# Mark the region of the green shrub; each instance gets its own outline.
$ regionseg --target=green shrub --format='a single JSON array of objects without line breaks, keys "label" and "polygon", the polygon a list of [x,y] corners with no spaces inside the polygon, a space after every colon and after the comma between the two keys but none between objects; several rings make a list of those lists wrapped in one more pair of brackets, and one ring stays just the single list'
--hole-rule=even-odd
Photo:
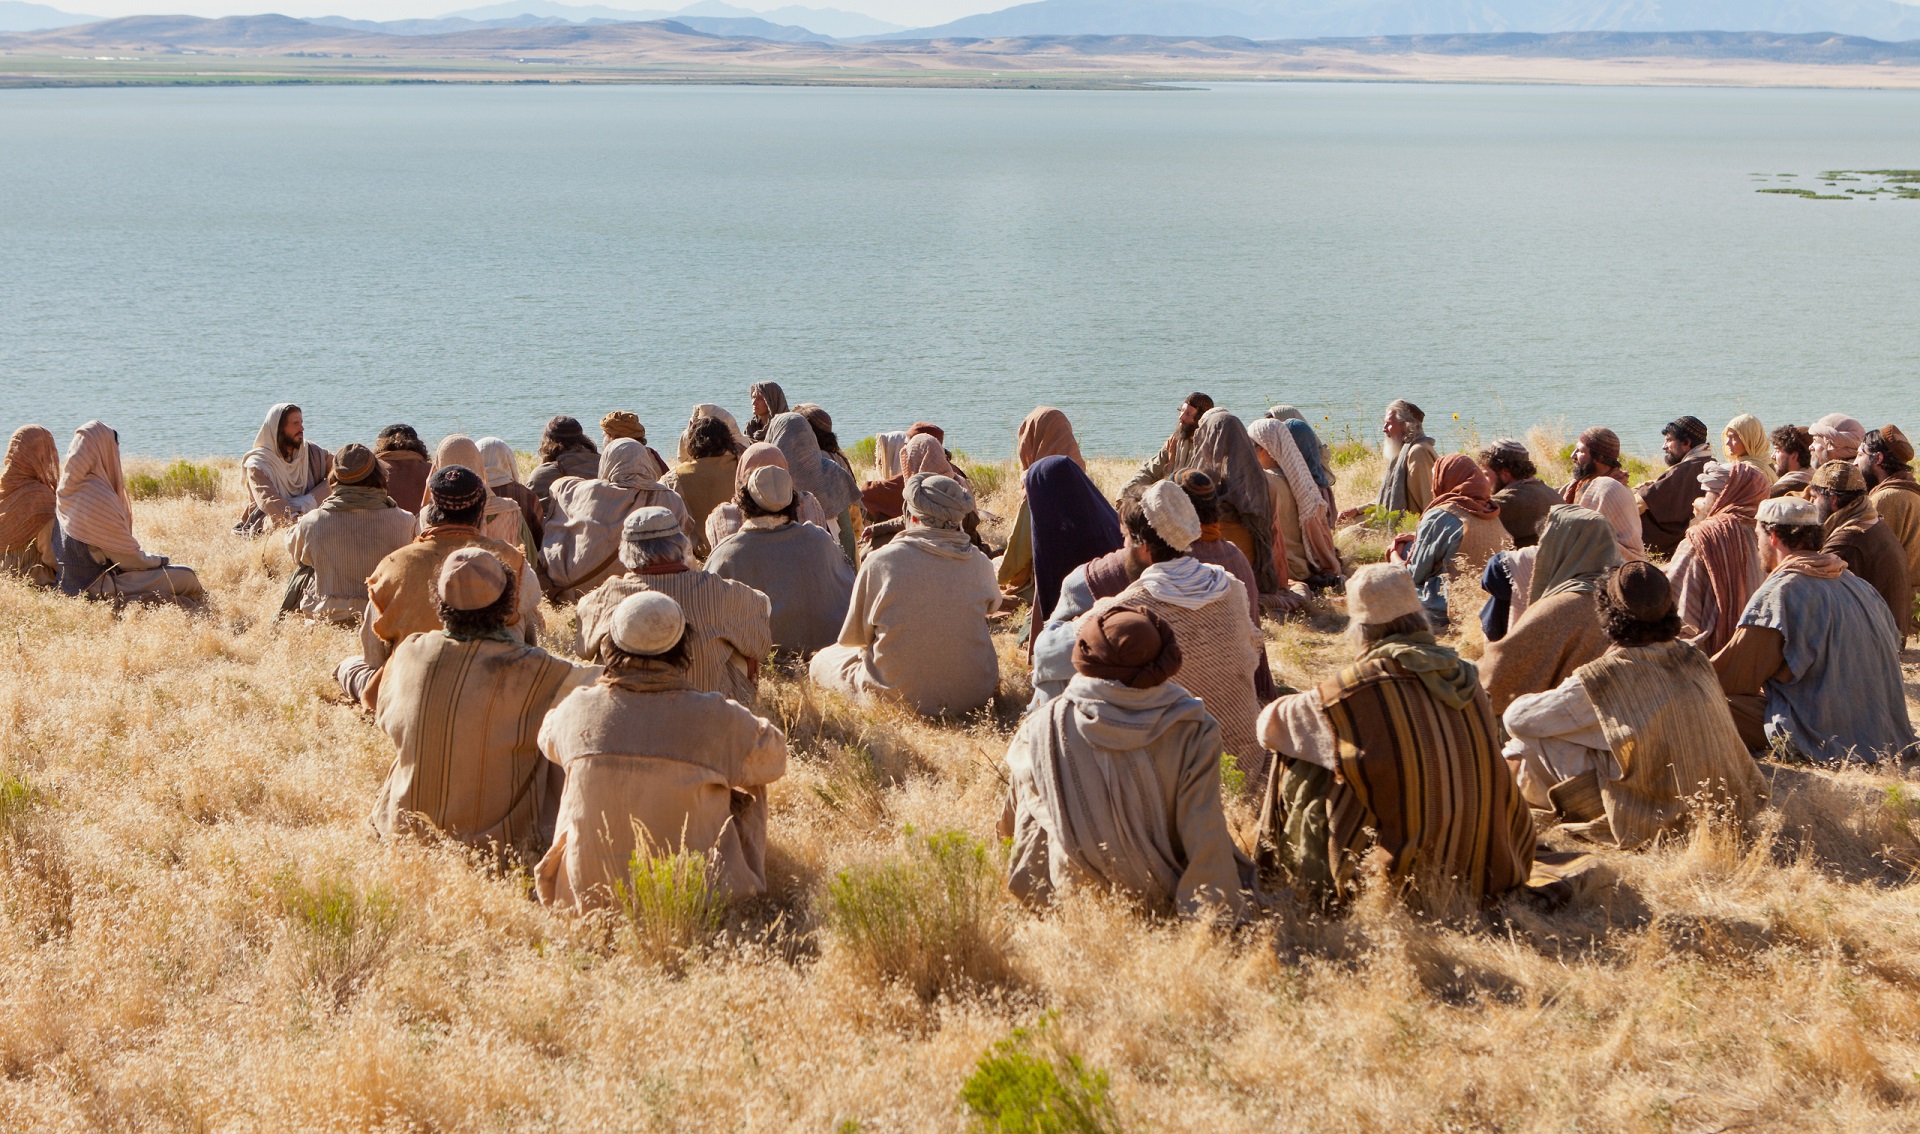
[{"label": "green shrub", "polygon": [[1088,1069],[1079,1056],[1065,1049],[1043,1018],[1035,1030],[1016,1029],[1008,1039],[995,1042],[960,1089],[960,1099],[973,1116],[976,1129],[1010,1134],[1103,1134],[1120,1128],[1109,1098],[1109,1077],[1105,1071]]},{"label": "green shrub", "polygon": [[137,500],[183,497],[212,501],[217,497],[220,480],[219,473],[210,467],[199,465],[180,459],[167,466],[160,475],[136,474],[128,477],[126,483],[130,497]]},{"label": "green shrub", "polygon": [[399,924],[400,907],[397,898],[385,887],[375,886],[362,892],[349,880],[324,876],[310,885],[296,880],[288,870],[276,879],[282,913],[291,924],[294,936],[306,956],[307,977],[327,995],[335,1008],[339,1007],[386,962]]},{"label": "green shrub", "polygon": [[1240,767],[1237,757],[1230,753],[1223,753],[1220,760],[1220,772],[1223,796],[1230,798],[1237,796],[1245,790],[1247,782],[1247,775]]},{"label": "green shrub", "polygon": [[1009,978],[1008,936],[999,873],[983,844],[961,831],[951,831],[923,838],[907,828],[903,855],[881,863],[842,870],[827,888],[823,912],[828,927],[854,964],[878,980],[900,982],[926,1002],[946,993],[1003,982]]},{"label": "green shrub", "polygon": [[952,463],[966,474],[976,500],[983,500],[995,494],[1007,483],[1010,468],[1004,463],[976,463],[967,458],[965,454],[956,452],[953,456]]},{"label": "green shrub", "polygon": [[11,773],[0,773],[0,830],[10,829],[16,820],[27,813],[38,799],[38,793],[29,782]]},{"label": "green shrub", "polygon": [[875,467],[877,463],[877,438],[869,436],[842,450],[850,463],[858,467]]},{"label": "green shrub", "polygon": [[643,846],[635,850],[629,860],[627,878],[616,885],[616,904],[623,917],[626,942],[630,950],[654,963],[677,969],[687,956],[706,945],[720,929],[726,907],[725,895],[715,886],[706,854],[684,849],[668,856]]},{"label": "green shrub", "polygon": [[1333,444],[1329,449],[1329,457],[1334,467],[1344,467],[1375,456],[1374,448],[1362,440],[1347,440]]}]

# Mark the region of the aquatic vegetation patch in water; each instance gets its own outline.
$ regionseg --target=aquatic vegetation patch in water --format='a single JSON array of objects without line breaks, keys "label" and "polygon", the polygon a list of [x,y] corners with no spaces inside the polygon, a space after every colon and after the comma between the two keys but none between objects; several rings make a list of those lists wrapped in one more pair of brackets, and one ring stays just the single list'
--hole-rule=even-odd
[{"label": "aquatic vegetation patch in water", "polygon": [[[1796,196],[1812,200],[1847,200],[1862,199],[1873,200],[1883,196],[1894,200],[1920,200],[1920,170],[1884,169],[1880,170],[1825,170],[1816,178],[1827,187],[1838,188],[1841,183],[1857,183],[1870,186],[1866,188],[1847,188],[1838,193],[1828,194],[1795,186],[1773,186],[1756,189],[1758,193]],[[1778,174],[1779,178],[1797,178],[1797,174]]]}]

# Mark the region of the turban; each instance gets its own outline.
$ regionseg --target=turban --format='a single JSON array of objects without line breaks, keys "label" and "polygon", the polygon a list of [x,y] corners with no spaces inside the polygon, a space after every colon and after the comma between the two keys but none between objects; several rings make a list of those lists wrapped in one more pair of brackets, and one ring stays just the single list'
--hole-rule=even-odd
[{"label": "turban", "polygon": [[1662,569],[1646,561],[1633,561],[1618,567],[1607,576],[1604,586],[1604,594],[1609,604],[1638,622],[1655,622],[1666,618],[1674,612],[1675,604],[1671,583]]},{"label": "turban", "polygon": [[649,540],[684,532],[674,512],[664,507],[648,506],[637,509],[628,515],[622,525],[623,538],[627,541]]},{"label": "turban", "polygon": [[1621,445],[1617,434],[1610,429],[1602,427],[1593,427],[1581,433],[1579,439],[1587,449],[1591,458],[1596,461],[1611,466],[1618,467],[1620,462]]},{"label": "turban", "polygon": [[1212,499],[1216,494],[1216,485],[1213,478],[1201,469],[1184,469],[1175,473],[1171,479],[1191,497],[1201,499]]},{"label": "turban", "polygon": [[437,470],[429,480],[428,487],[433,505],[442,512],[464,513],[482,505],[487,497],[486,485],[477,472],[462,465],[448,465]]},{"label": "turban", "polygon": [[1080,619],[1071,659],[1076,672],[1087,677],[1111,680],[1139,689],[1155,687],[1168,681],[1181,667],[1182,657],[1172,628],[1150,610],[1114,606]]},{"label": "turban", "polygon": [[783,512],[793,504],[794,494],[792,477],[786,469],[773,465],[766,465],[751,471],[746,482],[746,489],[749,495],[761,508],[771,512]]},{"label": "turban", "polygon": [[1839,459],[1850,460],[1856,456],[1865,439],[1865,428],[1858,420],[1836,413],[1821,418],[1810,427],[1810,433],[1813,438],[1824,440],[1828,445],[1828,459]]},{"label": "turban", "polygon": [[364,480],[378,467],[372,450],[359,443],[347,443],[335,454],[333,474],[336,483],[344,486],[357,484]]},{"label": "turban", "polygon": [[1836,492],[1847,493],[1864,491],[1866,487],[1863,475],[1857,466],[1850,461],[1842,460],[1830,460],[1814,472],[1811,482],[1812,486]]},{"label": "turban", "polygon": [[1804,499],[1792,496],[1783,496],[1762,501],[1757,508],[1756,519],[1758,523],[1773,526],[1819,526],[1821,522],[1815,505]]},{"label": "turban", "polygon": [[1411,402],[1403,399],[1392,402],[1388,408],[1400,421],[1417,424],[1424,422],[1424,413],[1418,406]]},{"label": "turban", "polygon": [[611,439],[625,438],[632,439],[644,445],[646,440],[646,429],[635,414],[628,411],[611,411],[601,419],[600,425],[604,434]]},{"label": "turban", "polygon": [[1897,426],[1888,423],[1867,435],[1869,447],[1882,453],[1888,463],[1896,465],[1909,465],[1914,459],[1914,449],[1911,443]]},{"label": "turban", "polygon": [[1363,625],[1383,625],[1412,614],[1425,612],[1411,575],[1404,567],[1388,564],[1374,564],[1359,568],[1349,580],[1346,587],[1347,602],[1351,618]]},{"label": "turban", "polygon": [[1691,446],[1697,446],[1705,443],[1708,435],[1707,427],[1701,420],[1690,415],[1684,415],[1667,424],[1662,431],[1663,435],[1682,440]]},{"label": "turban", "polygon": [[685,631],[686,621],[681,607],[672,597],[658,592],[648,591],[629,596],[616,607],[608,622],[609,639],[618,650],[631,655],[652,656],[666,652],[680,641]]},{"label": "turban", "polygon": [[443,563],[438,578],[438,586],[441,602],[455,610],[466,611],[480,610],[497,602],[505,592],[509,582],[507,570],[493,554],[481,548],[465,547],[452,552]]},{"label": "turban", "polygon": [[906,439],[921,435],[927,435],[932,437],[937,441],[944,444],[944,430],[932,423],[923,421],[914,423],[906,432]]},{"label": "turban", "polygon": [[920,473],[909,477],[905,483],[903,495],[905,509],[909,515],[929,526],[951,530],[960,528],[967,516],[975,510],[975,500],[970,491],[954,479],[943,475]]},{"label": "turban", "polygon": [[1180,487],[1162,480],[1150,486],[1140,494],[1141,506],[1154,533],[1164,542],[1179,552],[1185,553],[1201,535],[1201,525],[1192,501]]}]

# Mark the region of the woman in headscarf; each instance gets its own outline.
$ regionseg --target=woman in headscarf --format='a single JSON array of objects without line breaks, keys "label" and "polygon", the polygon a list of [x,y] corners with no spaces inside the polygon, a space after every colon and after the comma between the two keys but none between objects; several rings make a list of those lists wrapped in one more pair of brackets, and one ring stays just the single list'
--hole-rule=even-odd
[{"label": "woman in headscarf", "polygon": [[405,424],[393,424],[380,431],[373,450],[389,495],[402,508],[411,513],[418,514],[426,498],[426,485],[431,473],[431,455],[413,427]]},{"label": "woman in headscarf", "polygon": [[[831,417],[824,408],[812,403],[802,403],[793,410],[806,420],[812,429],[821,452],[841,468],[852,481],[853,467],[841,449],[832,425]],[[839,541],[850,562],[857,562],[857,545],[859,532],[865,518],[858,506],[857,481],[853,481],[856,487],[855,499],[841,519],[838,534]]]},{"label": "woman in headscarf", "polygon": [[1766,497],[1770,484],[1755,467],[1740,460],[1725,464],[1709,463],[1699,479],[1705,491],[1696,506],[1700,518],[1689,529],[1666,569],[1677,599],[1677,609],[1693,636],[1688,640],[1711,657],[1731,640],[1749,600],[1765,577],[1755,525],[1758,506]]},{"label": "woman in headscarf", "polygon": [[693,432],[701,420],[712,420],[722,423],[729,434],[732,453],[737,456],[753,443],[742,430],[733,414],[722,407],[711,403],[702,403],[695,406],[679,439],[678,461],[682,463],[693,459],[690,449]]},{"label": "woman in headscarf", "polygon": [[1597,512],[1576,506],[1560,505],[1552,509],[1544,526],[1528,584],[1528,607],[1502,640],[1488,644],[1480,668],[1497,716],[1518,696],[1555,688],[1574,670],[1601,655],[1609,646],[1593,599],[1607,574],[1622,562],[1612,526]]},{"label": "woman in headscarf", "polygon": [[516,457],[509,443],[498,437],[485,437],[477,442],[485,468],[483,472],[488,489],[493,495],[510,500],[519,506],[528,530],[529,542],[520,546],[533,559],[544,536],[544,509],[538,500],[520,479]]},{"label": "woman in headscarf", "polygon": [[96,419],[80,427],[72,438],[56,493],[58,582],[63,593],[120,601],[173,602],[193,610],[202,604],[206,592],[192,569],[171,564],[166,556],[146,553],[133,531],[131,501],[124,482],[117,432]]},{"label": "woman in headscarf", "polygon": [[551,507],[550,489],[554,482],[565,476],[592,478],[598,474],[600,457],[598,448],[586,435],[582,424],[571,416],[559,415],[550,419],[543,431],[542,439],[536,450],[538,463],[527,479],[527,484],[544,510]]},{"label": "woman in headscarf", "polygon": [[850,509],[858,498],[858,489],[851,474],[821,450],[811,424],[797,412],[776,415],[767,427],[767,442],[779,448],[784,456],[797,493],[807,493],[816,498],[828,521],[826,527],[846,552],[849,539],[841,533],[851,533]]},{"label": "woman in headscarf", "polygon": [[1028,630],[1028,646],[1059,600],[1062,582],[1068,574],[1089,561],[1119,549],[1124,544],[1117,512],[1078,464],[1063,455],[1040,458],[1023,476],[1024,497],[1031,514],[1031,537],[1035,599],[1031,607]]},{"label": "woman in headscarf", "polygon": [[1576,502],[1579,506],[1600,513],[1614,530],[1622,562],[1646,561],[1638,501],[1632,490],[1620,481],[1603,476],[1587,481]]},{"label": "woman in headscarf", "polygon": [[1207,473],[1214,480],[1221,519],[1221,536],[1241,549],[1251,563],[1262,596],[1278,596],[1291,581],[1281,576],[1286,569],[1287,551],[1272,519],[1272,506],[1264,471],[1257,457],[1257,449],[1244,424],[1228,410],[1219,407],[1203,413],[1194,436],[1192,466]]},{"label": "woman in headscarf", "polygon": [[861,508],[869,520],[890,520],[903,514],[903,492],[906,478],[921,473],[952,477],[952,467],[939,440],[924,434],[908,439],[901,452],[898,475],[867,483],[861,494]]},{"label": "woman in headscarf", "polygon": [[764,441],[775,417],[790,411],[786,395],[778,383],[768,381],[751,384],[749,393],[753,411],[746,428],[746,433],[751,440]]},{"label": "woman in headscarf", "polygon": [[26,425],[15,431],[6,450],[4,468],[0,470],[0,571],[27,575],[35,584],[50,585],[58,574],[55,553],[55,509],[60,470],[58,448],[52,433],[41,425]]},{"label": "woman in headscarf", "polygon": [[1765,427],[1755,415],[1743,413],[1732,418],[1723,431],[1723,448],[1728,461],[1744,464],[1756,469],[1770,489],[1777,476],[1770,463],[1771,444]]},{"label": "woman in headscarf", "polygon": [[664,507],[673,513],[683,529],[691,526],[681,497],[648,475],[653,461],[639,441],[624,437],[613,442],[602,456],[597,479],[564,478],[553,486],[554,509],[540,550],[552,598],[557,603],[573,602],[624,568],[617,557],[622,543],[622,525],[627,516],[641,507]]},{"label": "woman in headscarf", "polygon": [[719,506],[728,502],[737,491],[735,484],[740,459],[734,448],[732,435],[724,422],[710,418],[698,418],[691,425],[682,443],[683,459],[661,482],[680,494],[690,516],[697,521],[691,534],[695,557],[703,559],[712,551],[706,533],[705,519]]},{"label": "woman in headscarf", "polygon": [[[788,469],[787,459],[778,447],[764,442],[757,442],[750,445],[741,455],[735,468],[732,499],[713,508],[704,522],[704,533],[710,549],[717,549],[724,540],[741,529],[746,518],[738,503],[738,494],[745,489],[747,479],[756,468],[770,466]],[[796,493],[796,521],[827,529],[827,519],[820,503],[811,493]]]},{"label": "woman in headscarf", "polygon": [[1330,514],[1304,448],[1287,423],[1265,417],[1249,425],[1249,436],[1259,447],[1256,453],[1265,474],[1273,520],[1284,545],[1289,579],[1327,586],[1341,576],[1341,561],[1330,529]]},{"label": "woman in headscarf", "polygon": [[1266,417],[1280,422],[1289,429],[1308,464],[1315,482],[1322,490],[1327,505],[1329,526],[1335,524],[1338,510],[1334,501],[1333,486],[1338,482],[1332,468],[1331,451],[1298,409],[1289,405],[1276,405],[1269,410]]},{"label": "woman in headscarf", "polygon": [[[1064,457],[1084,470],[1085,463],[1069,419],[1058,408],[1042,406],[1032,411],[1017,429],[1017,460],[1023,473],[1048,456]],[[1023,490],[1021,504],[1007,545],[997,564],[997,581],[1008,600],[1031,604],[1035,601],[1033,567],[1032,514]],[[1048,612],[1041,611],[1043,620]]]},{"label": "woman in headscarf", "polygon": [[899,477],[901,470],[901,459],[907,439],[906,431],[886,431],[874,434],[876,481],[884,481]]},{"label": "woman in headscarf", "polygon": [[[488,489],[488,498],[481,529],[483,534],[506,543],[515,548],[525,548],[533,543],[530,530],[518,504],[508,497],[500,496]],[[468,435],[454,434],[443,439],[436,450],[432,468],[434,472],[453,466],[465,467],[486,481],[486,463],[477,443]],[[428,525],[424,508],[416,520],[417,531],[424,531]]]},{"label": "woman in headscarf", "polygon": [[1426,615],[1437,630],[1450,622],[1447,586],[1454,573],[1454,560],[1465,560],[1465,570],[1478,578],[1490,557],[1510,543],[1484,473],[1469,455],[1456,453],[1441,457],[1433,468],[1433,497],[1412,538],[1402,537],[1393,546],[1392,559],[1405,565],[1412,574]]}]

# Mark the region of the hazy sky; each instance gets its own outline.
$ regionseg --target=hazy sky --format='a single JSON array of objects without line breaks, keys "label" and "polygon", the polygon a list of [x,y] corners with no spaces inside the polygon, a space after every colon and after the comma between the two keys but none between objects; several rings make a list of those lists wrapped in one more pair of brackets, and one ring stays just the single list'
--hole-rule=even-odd
[{"label": "hazy sky", "polygon": [[[273,12],[299,17],[335,15],[374,20],[435,17],[456,11],[488,5],[496,0],[184,0],[36,0],[62,10],[106,17],[156,13],[219,16]],[[1021,0],[726,0],[736,6],[765,12],[794,2],[804,6],[855,11],[907,26],[930,26],[973,13],[998,10]],[[694,0],[600,0],[603,6],[631,10],[675,10],[686,6]]]}]

